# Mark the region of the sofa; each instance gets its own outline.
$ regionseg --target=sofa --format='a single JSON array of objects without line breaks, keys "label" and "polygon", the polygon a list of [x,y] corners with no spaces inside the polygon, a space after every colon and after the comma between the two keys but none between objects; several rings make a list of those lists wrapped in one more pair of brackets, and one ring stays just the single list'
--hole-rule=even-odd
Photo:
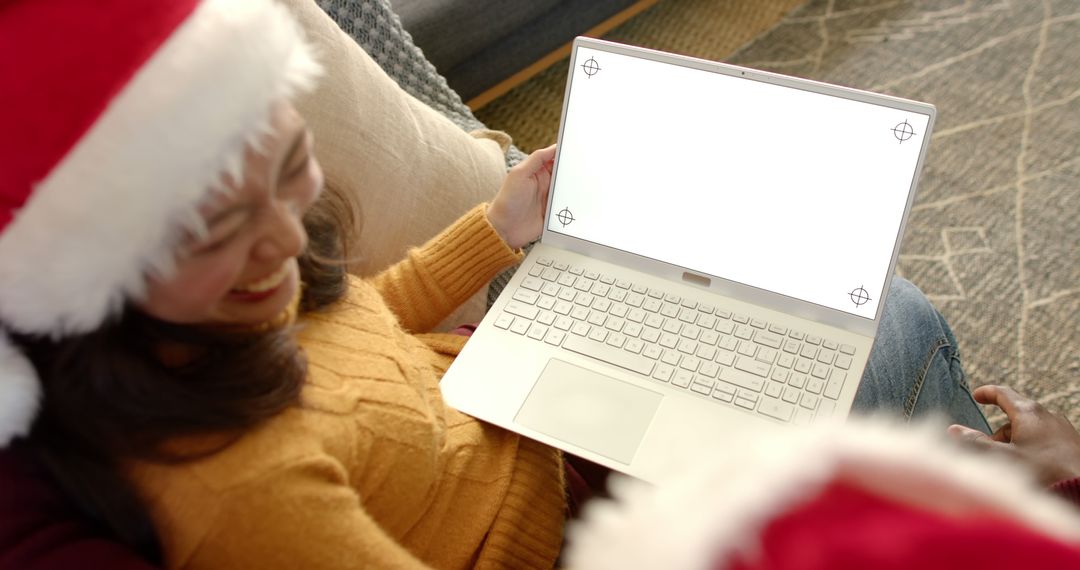
[{"label": "sofa", "polygon": [[576,36],[584,33],[637,5],[653,3],[633,0],[392,0],[390,4],[414,42],[447,80],[450,87],[466,101],[473,101],[511,76],[567,44]]}]

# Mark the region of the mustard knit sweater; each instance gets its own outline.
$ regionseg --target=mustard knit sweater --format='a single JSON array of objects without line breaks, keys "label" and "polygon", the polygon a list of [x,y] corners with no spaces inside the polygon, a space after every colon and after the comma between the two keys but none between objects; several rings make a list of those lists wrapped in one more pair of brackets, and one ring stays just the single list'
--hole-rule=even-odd
[{"label": "mustard knit sweater", "polygon": [[558,451],[461,414],[442,403],[438,381],[466,339],[455,335],[416,334],[430,329],[517,257],[491,228],[481,205],[402,262],[370,280],[352,279],[347,296],[327,311],[302,316],[299,338],[308,358],[308,377],[301,404],[278,415],[211,457],[180,465],[138,464],[129,473],[148,507],[163,544],[167,565],[172,568],[333,569],[362,568],[551,568],[561,546],[565,501],[561,458]]}]

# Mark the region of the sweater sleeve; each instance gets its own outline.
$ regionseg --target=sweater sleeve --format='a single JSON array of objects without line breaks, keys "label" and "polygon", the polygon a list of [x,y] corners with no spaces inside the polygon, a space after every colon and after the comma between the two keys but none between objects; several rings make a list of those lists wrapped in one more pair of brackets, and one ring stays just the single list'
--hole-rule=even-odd
[{"label": "sweater sleeve", "polygon": [[428,567],[385,533],[363,508],[361,497],[349,486],[342,466],[326,456],[315,456],[268,472],[226,492],[216,500],[217,515],[199,543],[184,560],[169,560],[170,566],[192,569],[245,568],[273,569],[340,570],[368,568],[393,569],[419,569]]},{"label": "sweater sleeve", "polygon": [[410,250],[405,259],[374,277],[373,284],[405,329],[414,332],[428,332],[504,268],[520,260],[522,255],[510,249],[487,220],[485,204],[481,204],[470,211],[443,232],[421,247]]}]

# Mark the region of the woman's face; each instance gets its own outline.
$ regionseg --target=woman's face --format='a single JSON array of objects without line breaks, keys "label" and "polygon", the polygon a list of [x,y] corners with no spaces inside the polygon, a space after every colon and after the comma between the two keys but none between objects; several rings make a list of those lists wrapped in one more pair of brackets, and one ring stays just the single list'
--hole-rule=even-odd
[{"label": "woman's face", "polygon": [[249,148],[245,155],[244,180],[240,183],[229,182],[230,193],[218,196],[200,209],[208,230],[205,236],[192,238],[182,245],[178,254],[176,273],[167,279],[149,279],[147,296],[140,306],[144,312],[159,319],[177,324],[252,325],[270,321],[285,309],[298,292],[299,275],[296,257],[305,249],[307,238],[301,218],[321,192],[323,181],[322,172],[312,153],[312,137],[303,120],[290,104],[275,106],[271,121],[275,133],[261,139],[262,152]]}]

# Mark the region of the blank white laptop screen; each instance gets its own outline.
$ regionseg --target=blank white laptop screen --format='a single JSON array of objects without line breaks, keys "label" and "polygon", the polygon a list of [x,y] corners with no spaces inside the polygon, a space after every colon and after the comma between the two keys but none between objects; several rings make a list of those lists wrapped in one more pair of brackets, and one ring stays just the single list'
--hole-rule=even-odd
[{"label": "blank white laptop screen", "polygon": [[563,129],[548,230],[871,319],[875,316],[930,116],[722,74],[578,47]]}]

